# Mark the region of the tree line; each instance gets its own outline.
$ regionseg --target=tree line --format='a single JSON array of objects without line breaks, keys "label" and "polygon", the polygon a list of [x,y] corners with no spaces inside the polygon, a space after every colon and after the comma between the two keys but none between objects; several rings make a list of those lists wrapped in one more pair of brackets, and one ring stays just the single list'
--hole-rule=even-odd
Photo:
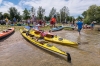
[{"label": "tree line", "polygon": [[87,10],[82,13],[83,19],[84,17],[83,21],[88,24],[89,24],[93,21],[95,21],[97,24],[100,23],[100,6],[95,5],[91,5]]},{"label": "tree line", "polygon": [[4,13],[4,15],[1,11],[0,14],[0,20],[3,19],[7,18],[6,17],[10,20],[13,20],[14,16],[18,21],[23,20],[28,20],[26,19],[31,18],[32,15],[35,15],[37,19],[41,19],[44,20],[49,21],[51,17],[54,17],[52,16],[56,15],[57,21],[58,23],[63,22],[69,22],[67,21],[71,22],[76,20],[77,19],[78,20],[79,19],[83,20],[84,23],[89,24],[93,21],[97,21],[95,22],[100,23],[100,6],[95,5],[91,5],[88,9],[81,14],[83,16],[78,16],[75,20],[74,16],[70,16],[70,13],[68,7],[65,6],[60,9],[58,13],[56,10],[57,9],[53,7],[50,12],[49,15],[50,16],[45,16],[45,9],[41,7],[43,6],[39,6],[38,10],[36,12],[36,10],[33,6],[29,11],[26,7],[24,10],[22,15],[21,16],[19,11],[18,13],[18,10],[14,7],[10,7],[8,11],[8,13]]}]

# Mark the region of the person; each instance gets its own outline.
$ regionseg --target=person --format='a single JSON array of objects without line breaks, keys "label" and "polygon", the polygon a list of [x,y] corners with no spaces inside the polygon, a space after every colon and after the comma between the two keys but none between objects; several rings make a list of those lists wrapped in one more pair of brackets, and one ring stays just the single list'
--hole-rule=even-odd
[{"label": "person", "polygon": [[45,35],[44,31],[41,31],[41,35],[40,33],[41,37],[39,38],[43,39],[46,34]]},{"label": "person", "polygon": [[74,28],[75,23],[74,25],[74,21],[73,21],[70,23],[72,28],[73,26]]},{"label": "person", "polygon": [[8,25],[8,21],[9,23],[7,16],[5,20],[6,21],[6,25]]},{"label": "person", "polygon": [[83,26],[83,23],[80,19],[76,24],[77,27],[78,25],[78,31],[80,36],[80,34],[81,30]]},{"label": "person", "polygon": [[94,28],[94,22],[91,22],[90,26],[92,31]]},{"label": "person", "polygon": [[56,20],[56,16],[55,14],[53,18],[51,18],[50,23],[52,28],[55,27]]},{"label": "person", "polygon": [[42,25],[42,20],[39,20],[39,25],[43,26]]},{"label": "person", "polygon": [[30,21],[29,17],[27,21],[28,25],[29,27],[30,25]]},{"label": "person", "polygon": [[16,18],[14,16],[13,21],[15,25],[16,23]]},{"label": "person", "polygon": [[32,21],[34,28],[36,25],[36,16],[33,15],[32,17]]}]

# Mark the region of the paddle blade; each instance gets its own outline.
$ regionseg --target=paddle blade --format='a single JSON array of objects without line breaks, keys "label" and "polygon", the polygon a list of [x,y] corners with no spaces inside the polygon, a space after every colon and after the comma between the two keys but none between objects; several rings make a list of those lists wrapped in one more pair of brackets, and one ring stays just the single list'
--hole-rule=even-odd
[{"label": "paddle blade", "polygon": [[71,57],[69,53],[65,53],[67,54],[67,61],[71,63]]}]

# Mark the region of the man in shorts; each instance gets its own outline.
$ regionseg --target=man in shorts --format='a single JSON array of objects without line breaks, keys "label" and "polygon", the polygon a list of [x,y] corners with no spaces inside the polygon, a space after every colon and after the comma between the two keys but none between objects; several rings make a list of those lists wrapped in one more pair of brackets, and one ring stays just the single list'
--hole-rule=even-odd
[{"label": "man in shorts", "polygon": [[55,14],[53,18],[51,18],[50,23],[52,28],[55,27],[56,19],[56,17]]},{"label": "man in shorts", "polygon": [[13,21],[15,25],[16,23],[16,18],[14,16]]},{"label": "man in shorts", "polygon": [[83,23],[80,19],[76,24],[77,27],[78,25],[78,31],[80,36],[80,34],[81,30],[83,26]]}]

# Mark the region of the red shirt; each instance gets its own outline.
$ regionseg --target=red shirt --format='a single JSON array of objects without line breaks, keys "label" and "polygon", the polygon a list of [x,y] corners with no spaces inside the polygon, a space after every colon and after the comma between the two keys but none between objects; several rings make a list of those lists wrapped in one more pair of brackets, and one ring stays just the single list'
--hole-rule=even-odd
[{"label": "red shirt", "polygon": [[56,22],[56,18],[52,17],[54,18],[51,18],[52,23],[53,22]]}]

